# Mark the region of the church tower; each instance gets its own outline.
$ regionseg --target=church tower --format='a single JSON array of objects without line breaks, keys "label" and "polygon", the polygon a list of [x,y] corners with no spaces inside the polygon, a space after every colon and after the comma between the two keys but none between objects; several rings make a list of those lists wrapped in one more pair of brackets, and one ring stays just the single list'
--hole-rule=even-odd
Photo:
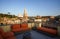
[{"label": "church tower", "polygon": [[28,17],[26,9],[24,9],[23,20],[26,21],[28,20]]}]

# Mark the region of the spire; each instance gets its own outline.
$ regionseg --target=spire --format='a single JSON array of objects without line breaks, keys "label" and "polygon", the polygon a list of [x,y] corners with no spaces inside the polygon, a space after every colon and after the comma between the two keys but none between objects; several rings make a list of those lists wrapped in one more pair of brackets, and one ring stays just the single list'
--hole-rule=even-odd
[{"label": "spire", "polygon": [[28,19],[28,17],[27,13],[26,8],[24,10],[23,19],[26,20]]},{"label": "spire", "polygon": [[27,16],[27,12],[25,7],[24,11],[24,15],[22,16]]}]

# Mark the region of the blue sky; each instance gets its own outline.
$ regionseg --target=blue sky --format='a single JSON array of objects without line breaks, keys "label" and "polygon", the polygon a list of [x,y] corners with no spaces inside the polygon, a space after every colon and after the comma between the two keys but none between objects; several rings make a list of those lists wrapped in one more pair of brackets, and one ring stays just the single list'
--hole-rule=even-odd
[{"label": "blue sky", "polygon": [[24,12],[24,8],[26,8],[27,12],[27,14],[30,16],[34,16],[38,15],[43,16],[51,16],[60,15],[60,0],[0,0],[0,14],[1,12],[4,13],[10,12],[11,14],[18,15],[18,13],[22,14],[22,16]]}]

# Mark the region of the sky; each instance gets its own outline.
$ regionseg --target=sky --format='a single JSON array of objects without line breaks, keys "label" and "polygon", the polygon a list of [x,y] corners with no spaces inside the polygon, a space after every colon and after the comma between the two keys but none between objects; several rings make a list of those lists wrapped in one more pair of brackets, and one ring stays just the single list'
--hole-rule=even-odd
[{"label": "sky", "polygon": [[0,13],[8,14],[6,13],[10,12],[10,14],[18,15],[19,14],[23,15],[24,11],[24,9],[25,7],[28,15],[29,16],[38,16],[36,15],[43,16],[53,16],[60,15],[60,0],[0,0]]}]

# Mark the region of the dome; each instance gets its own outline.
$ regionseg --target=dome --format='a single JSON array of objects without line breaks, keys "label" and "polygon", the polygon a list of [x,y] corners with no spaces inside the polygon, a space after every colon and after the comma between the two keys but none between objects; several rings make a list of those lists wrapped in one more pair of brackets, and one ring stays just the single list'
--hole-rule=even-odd
[{"label": "dome", "polygon": [[18,14],[18,17],[24,17],[20,14]]}]

